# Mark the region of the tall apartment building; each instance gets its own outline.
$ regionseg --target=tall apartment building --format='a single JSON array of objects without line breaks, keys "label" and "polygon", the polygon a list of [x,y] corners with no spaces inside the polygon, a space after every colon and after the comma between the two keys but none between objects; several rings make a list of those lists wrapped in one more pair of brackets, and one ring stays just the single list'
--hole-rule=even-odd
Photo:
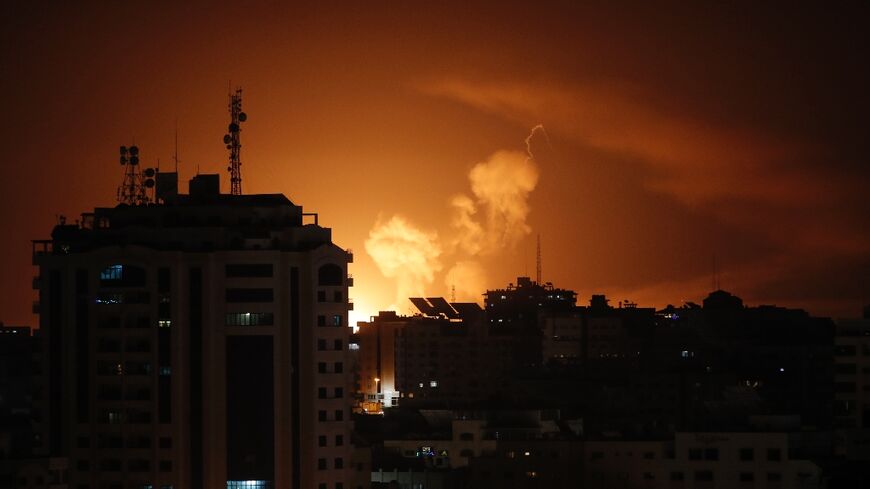
[{"label": "tall apartment building", "polygon": [[71,489],[146,489],[283,488],[351,489],[351,389],[346,362],[348,343],[348,267],[353,255],[332,243],[330,230],[282,195],[220,195],[218,175],[200,175],[191,180],[189,195],[177,193],[177,174],[160,173],[157,180],[159,204],[97,208],[75,223],[55,226],[50,240],[34,241],[34,264],[38,266],[40,330],[44,336],[47,388],[43,397],[42,448],[46,455],[69,457]]}]

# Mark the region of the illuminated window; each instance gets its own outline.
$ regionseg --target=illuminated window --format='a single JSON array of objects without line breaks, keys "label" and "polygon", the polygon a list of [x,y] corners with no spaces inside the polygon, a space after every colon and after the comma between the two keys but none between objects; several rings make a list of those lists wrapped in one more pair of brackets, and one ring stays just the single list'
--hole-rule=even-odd
[{"label": "illuminated window", "polygon": [[100,280],[121,280],[123,272],[123,266],[119,264],[115,265],[111,265],[102,271],[100,275]]},{"label": "illuminated window", "polygon": [[340,315],[335,315],[334,314],[332,324],[333,322],[333,326],[342,326],[342,316]]},{"label": "illuminated window", "polygon": [[171,320],[158,320],[158,327],[163,328],[167,328],[171,327]]},{"label": "illuminated window", "polygon": [[[271,481],[261,480],[228,480],[226,484],[226,489],[271,489]],[[171,486],[166,486],[168,487],[171,489]]]},{"label": "illuminated window", "polygon": [[430,383],[430,387],[434,388],[437,387],[438,387],[438,382],[435,380],[431,380]]},{"label": "illuminated window", "polygon": [[274,313],[264,312],[257,313],[247,312],[241,313],[230,313],[226,314],[226,320],[225,324],[228,326],[251,326],[274,325]]}]

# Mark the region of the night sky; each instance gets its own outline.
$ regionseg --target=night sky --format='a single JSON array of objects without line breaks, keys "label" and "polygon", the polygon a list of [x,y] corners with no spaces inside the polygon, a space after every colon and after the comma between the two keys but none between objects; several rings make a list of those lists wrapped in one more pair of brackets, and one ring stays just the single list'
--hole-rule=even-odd
[{"label": "night sky", "polygon": [[714,256],[721,286],[754,304],[802,307],[817,315],[857,316],[870,299],[870,221],[868,15],[839,6],[815,10],[734,2],[621,6],[493,2],[491,7],[472,8],[440,2],[372,6],[372,2],[290,5],[285,2],[243,2],[222,6],[169,2],[12,2],[3,5],[0,81],[3,96],[1,210],[6,232],[0,246],[0,321],[33,326],[30,239],[47,239],[60,213],[71,221],[96,206],[112,206],[122,175],[117,146],[137,143],[144,163],[171,170],[176,123],[179,131],[181,181],[200,173],[220,173],[224,191],[228,193],[227,154],[221,141],[226,129],[228,84],[243,86],[247,120],[241,133],[244,193],[283,193],[334,230],[336,244],[354,250],[355,314],[364,317],[392,304],[407,313],[407,294],[449,295],[455,285],[457,300],[479,300],[483,289],[503,286],[520,275],[535,275],[536,235],[541,234],[544,280],[578,291],[584,303],[593,292],[657,307],[702,299],[713,286]]}]

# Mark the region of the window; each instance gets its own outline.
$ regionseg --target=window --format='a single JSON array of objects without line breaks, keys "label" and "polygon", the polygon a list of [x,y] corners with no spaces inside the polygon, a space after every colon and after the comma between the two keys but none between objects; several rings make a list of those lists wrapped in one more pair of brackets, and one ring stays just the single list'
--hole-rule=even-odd
[{"label": "window", "polygon": [[344,489],[343,487],[343,483],[341,482],[336,482],[335,485],[335,489]]},{"label": "window", "polygon": [[342,421],[343,419],[343,410],[335,410],[335,420],[338,421]]},{"label": "window", "polygon": [[739,456],[741,461],[750,461],[754,460],[754,449],[752,448],[741,448],[739,452]]},{"label": "window", "polygon": [[341,339],[337,339],[335,340],[334,341],[334,350],[339,351],[343,350],[343,343]]},{"label": "window", "polygon": [[225,268],[225,273],[226,277],[264,277],[268,278],[273,276],[273,268],[272,264],[227,264]]},{"label": "window", "polygon": [[689,449],[688,456],[689,460],[702,460],[703,450],[699,448],[692,448],[694,449]]},{"label": "window", "polygon": [[714,481],[713,472],[709,470],[702,470],[698,471],[695,471],[695,478],[694,476],[695,481],[703,481],[707,482]]},{"label": "window", "polygon": [[673,481],[684,481],[684,474],[685,473],[676,471],[670,473],[670,480]]},{"label": "window", "polygon": [[462,449],[460,452],[460,456],[463,457],[472,457],[473,455],[473,450],[469,449]]},{"label": "window", "polygon": [[317,293],[317,301],[323,303],[321,302],[326,302],[326,292],[323,290],[318,290]]},{"label": "window", "polygon": [[781,450],[777,448],[771,448],[767,450],[767,457],[768,461],[780,461],[781,459]]},{"label": "window", "polygon": [[342,315],[333,315],[332,325],[334,326],[338,326],[338,327],[342,326],[343,321],[342,320]]},{"label": "window", "polygon": [[327,460],[324,458],[319,458],[318,461],[318,470],[326,470],[327,468]]},{"label": "window", "polygon": [[340,291],[334,291],[334,302],[339,303],[343,301],[343,293]]},{"label": "window", "polygon": [[170,460],[160,460],[159,463],[159,470],[162,472],[171,472],[172,470],[172,461]]},{"label": "window", "polygon": [[162,449],[167,449],[172,448],[172,439],[169,437],[160,437],[159,440],[159,447]]},{"label": "window", "polygon": [[318,339],[317,342],[317,350],[320,351],[324,351],[327,349],[326,346],[326,340],[324,339]]},{"label": "window", "polygon": [[318,315],[317,318],[317,326],[319,326],[321,327],[326,325],[326,317],[322,315]]},{"label": "window", "polygon": [[335,264],[325,264],[318,269],[318,284],[322,286],[341,286],[344,282],[343,277],[344,273],[341,267]]},{"label": "window", "polygon": [[171,327],[171,320],[165,319],[160,319],[162,320],[158,320],[158,327],[161,328],[167,328]]},{"label": "window", "polygon": [[325,422],[323,421],[327,421],[327,412],[324,410],[319,410],[318,413],[318,421]]},{"label": "window", "polygon": [[321,436],[318,436],[318,446],[321,447],[326,447],[327,445],[327,436],[323,435],[319,435]]},{"label": "window", "polygon": [[327,389],[324,387],[319,387],[318,390],[318,398],[321,399],[326,399],[327,397]]},{"label": "window", "polygon": [[237,312],[226,314],[225,324],[228,326],[249,326],[272,325],[274,324],[274,317],[273,313],[267,312]]},{"label": "window", "polygon": [[334,392],[334,397],[337,398],[343,398],[343,388],[341,387],[335,387]]},{"label": "window", "polygon": [[754,480],[754,473],[750,472],[741,472],[739,476],[739,480],[742,482],[753,482]]},{"label": "window", "polygon": [[231,303],[271,303],[274,299],[273,289],[269,288],[226,288],[226,302]]},{"label": "window", "polygon": [[100,280],[121,280],[123,272],[123,265],[111,265],[104,269],[100,274]]},{"label": "window", "polygon": [[326,367],[326,363],[324,362],[318,362],[318,373],[327,373]]},{"label": "window", "polygon": [[781,482],[782,478],[782,477],[781,473],[777,472],[768,472],[767,475],[767,481],[770,482]]},{"label": "window", "polygon": [[341,362],[335,362],[334,365],[334,373],[343,373],[343,363]]},{"label": "window", "polygon": [[342,469],[343,467],[343,458],[338,457],[334,459],[334,468],[337,469]]},{"label": "window", "polygon": [[466,433],[460,433],[460,440],[465,441],[473,441],[474,437],[473,433],[464,432]]},{"label": "window", "polygon": [[343,446],[344,438],[343,440],[343,435],[340,434],[335,436],[335,446]]},{"label": "window", "polygon": [[718,460],[719,458],[719,450],[716,448],[707,448],[704,452],[704,459],[707,460]]}]

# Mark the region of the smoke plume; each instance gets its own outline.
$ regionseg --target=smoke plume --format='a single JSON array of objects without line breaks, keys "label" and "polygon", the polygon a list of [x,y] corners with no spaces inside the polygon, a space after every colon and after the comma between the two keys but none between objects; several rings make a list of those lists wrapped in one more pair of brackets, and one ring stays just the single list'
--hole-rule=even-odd
[{"label": "smoke plume", "polygon": [[426,285],[431,284],[441,267],[439,259],[441,251],[437,233],[423,231],[401,216],[397,215],[385,222],[378,221],[370,231],[369,236],[365,243],[365,248],[385,277],[397,279],[397,300],[393,306],[403,303],[409,297],[424,296]]},{"label": "smoke plume", "polygon": [[[539,172],[532,151],[532,140],[538,132],[550,143],[542,124],[533,128],[525,140],[526,152],[502,150],[496,152],[487,159],[474,165],[468,175],[471,193],[453,196],[449,203],[453,213],[446,253],[453,263],[444,278],[447,288],[455,287],[459,300],[478,300],[487,285],[485,269],[481,262],[481,258],[497,256],[500,252],[513,249],[531,230],[527,220],[530,210],[528,199],[538,182]],[[423,231],[404,218],[395,215],[388,222],[377,222],[370,232],[365,248],[385,277],[397,279],[397,305],[412,296],[424,296],[426,288],[441,269],[442,250],[437,233]]]}]

